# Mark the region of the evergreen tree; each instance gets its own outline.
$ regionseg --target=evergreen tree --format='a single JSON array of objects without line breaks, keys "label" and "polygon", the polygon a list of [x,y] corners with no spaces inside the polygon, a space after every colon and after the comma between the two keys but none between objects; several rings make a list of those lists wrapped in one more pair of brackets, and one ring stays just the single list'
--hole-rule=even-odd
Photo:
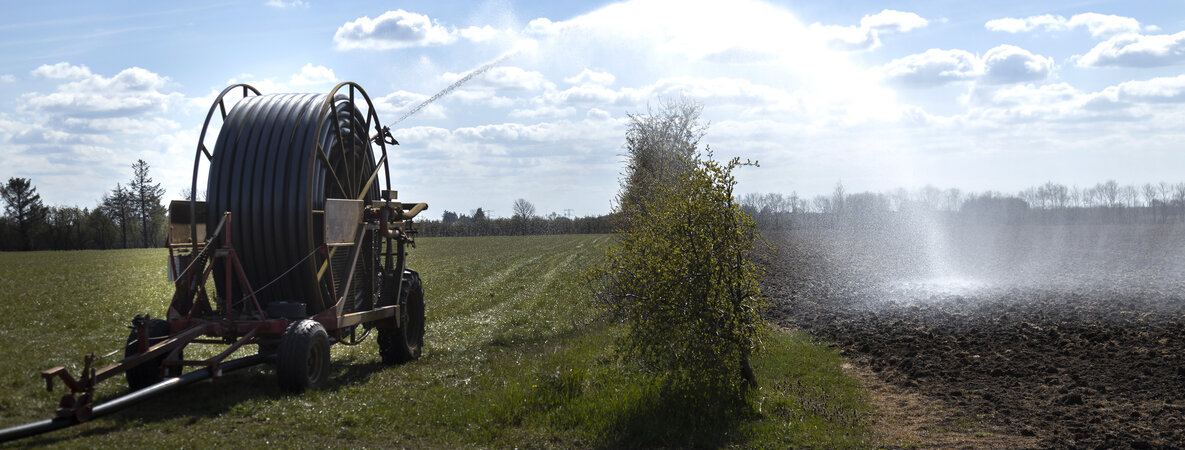
[{"label": "evergreen tree", "polygon": [[30,250],[34,248],[33,236],[44,222],[48,209],[44,206],[36,189],[27,178],[9,178],[5,185],[0,185],[0,193],[5,203],[5,214],[15,226],[20,241],[19,246],[22,250]]},{"label": "evergreen tree", "polygon": [[152,184],[153,180],[149,174],[149,164],[140,158],[133,166],[134,172],[133,177],[129,184],[129,193],[132,197],[133,214],[139,221],[142,238],[142,246],[147,247],[153,246],[156,237],[157,225],[161,224],[164,216],[164,208],[161,204],[165,191],[159,184]]}]

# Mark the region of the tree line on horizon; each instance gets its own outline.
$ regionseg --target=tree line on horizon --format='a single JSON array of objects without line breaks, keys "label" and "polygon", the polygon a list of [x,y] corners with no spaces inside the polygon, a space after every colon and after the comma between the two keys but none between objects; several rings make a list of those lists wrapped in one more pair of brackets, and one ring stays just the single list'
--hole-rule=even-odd
[{"label": "tree line on horizon", "polygon": [[778,193],[747,193],[739,199],[743,209],[756,219],[761,228],[811,227],[828,226],[890,218],[896,215],[922,212],[939,213],[945,217],[973,222],[994,223],[1164,223],[1185,221],[1185,182],[1173,183],[1166,182],[1122,185],[1112,179],[1085,188],[1051,182],[1027,188],[1012,195],[996,191],[966,192],[956,188],[942,189],[932,186],[911,190],[900,188],[883,193],[870,192],[848,193],[841,182],[837,183],[831,194],[808,198],[798,196],[795,191],[788,195]]},{"label": "tree line on horizon", "polygon": [[141,159],[132,165],[133,175],[126,185],[119,183],[92,208],[73,206],[45,206],[31,179],[18,177],[9,178],[4,184],[0,184],[0,196],[4,204],[4,214],[0,219],[0,251],[105,249],[157,247],[163,245],[166,235],[166,208],[161,204],[165,191],[159,183],[153,183],[148,163]]},{"label": "tree line on horizon", "polygon": [[424,220],[416,222],[419,236],[430,237],[484,236],[548,235],[561,234],[600,234],[613,232],[614,215],[605,215],[570,218],[553,212],[545,216],[535,215],[536,207],[530,202],[521,198],[514,201],[512,208],[513,215],[508,218],[491,218],[483,208],[479,207],[467,214],[446,210],[442,214],[440,220]]},{"label": "tree line on horizon", "polygon": [[[1060,223],[1093,222],[1154,223],[1185,222],[1185,181],[1121,185],[1112,179],[1086,188],[1049,182],[1008,195],[997,191],[965,192],[957,188],[940,189],[931,185],[912,190],[902,188],[880,193],[870,192],[848,193],[840,181],[830,194],[810,198],[778,193],[748,193],[737,198],[742,210],[752,216],[761,228],[823,227],[890,219],[903,213],[926,212],[939,213],[948,218],[985,223]],[[127,184],[119,183],[92,208],[44,205],[31,179],[14,177],[0,186],[5,214],[0,218],[0,251],[142,248],[163,246],[167,235],[166,208],[162,203],[165,190],[150,177],[148,164],[141,159],[132,165],[133,175]],[[521,197],[512,204],[512,217],[491,218],[481,206],[465,214],[445,209],[439,220],[428,219],[417,222],[419,235],[427,237],[494,236],[615,233],[618,219],[615,214],[571,218],[554,213],[539,217],[533,204]]]},{"label": "tree line on horizon", "polygon": [[[107,249],[160,247],[164,245],[167,235],[166,207],[162,204],[165,190],[150,177],[148,163],[139,159],[133,166],[133,177],[125,184],[119,183],[92,208],[73,206],[46,206],[29,178],[13,177],[0,186],[0,196],[3,200],[4,214],[0,218],[0,251]],[[553,212],[545,216],[537,216],[532,202],[519,198],[512,206],[514,216],[507,218],[490,218],[480,206],[467,215],[445,210],[440,220],[424,220],[417,223],[420,235],[429,237],[442,236],[485,236],[612,233],[614,228],[612,215],[570,218]]]}]

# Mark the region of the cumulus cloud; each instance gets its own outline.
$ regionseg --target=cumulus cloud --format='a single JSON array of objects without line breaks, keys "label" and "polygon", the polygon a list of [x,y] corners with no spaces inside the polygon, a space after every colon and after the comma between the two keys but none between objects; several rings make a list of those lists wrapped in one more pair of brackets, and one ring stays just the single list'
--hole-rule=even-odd
[{"label": "cumulus cloud", "polygon": [[1030,84],[1021,84],[999,88],[991,92],[991,103],[997,105],[1014,106],[1048,105],[1072,101],[1081,98],[1081,93],[1075,88],[1064,82],[1047,84],[1038,86]]},{"label": "cumulus cloud", "polygon": [[294,86],[300,86],[335,83],[338,81],[332,69],[322,66],[315,66],[311,63],[307,63],[301,68],[300,72],[293,74],[290,80],[290,84]]},{"label": "cumulus cloud", "polygon": [[630,92],[638,103],[651,98],[672,98],[685,97],[717,105],[728,105],[754,107],[773,107],[785,102],[792,101],[792,95],[783,90],[754,83],[746,79],[732,78],[708,78],[673,77],[661,79],[655,83],[637,92]]},{"label": "cumulus cloud", "polygon": [[342,50],[359,49],[384,50],[449,44],[457,40],[454,32],[425,15],[399,9],[385,12],[372,20],[368,15],[343,24],[335,33],[334,40],[337,49]]},{"label": "cumulus cloud", "polygon": [[[175,91],[169,78],[143,68],[129,67],[111,75],[93,72],[87,67],[64,62],[39,66],[31,72],[32,76],[52,83],[48,91],[29,92],[20,96],[13,112],[21,124],[18,130],[6,130],[6,118],[0,117],[0,140],[9,150],[0,155],[0,165],[19,168],[23,176],[35,177],[48,203],[92,201],[110,186],[104,184],[115,174],[129,173],[128,166],[139,157],[149,161],[156,174],[168,173],[169,162],[163,162],[158,158],[171,144],[160,139],[178,133],[182,125],[167,117],[178,105],[190,105],[185,96]],[[192,163],[193,140],[187,142],[188,158]]]},{"label": "cumulus cloud", "polygon": [[586,118],[599,121],[611,119],[612,115],[608,112],[598,108],[590,108],[586,114]]},{"label": "cumulus cloud", "polygon": [[[531,107],[517,110],[512,114],[517,117],[553,117],[566,116],[583,109],[600,109],[611,106],[628,110],[643,108],[652,100],[663,98],[687,98],[720,108],[739,108],[742,114],[775,111],[804,113],[803,101],[798,95],[784,90],[756,83],[745,79],[721,77],[708,78],[692,77],[666,77],[640,87],[625,87],[614,89],[601,84],[581,83],[562,90],[552,89],[531,100]],[[567,81],[576,81],[574,76]]]},{"label": "cumulus cloud", "polygon": [[927,87],[944,85],[953,82],[975,79],[980,76],[982,72],[981,61],[977,56],[967,51],[956,49],[946,50],[934,48],[922,53],[908,56],[894,60],[878,69],[888,81],[910,87]]},{"label": "cumulus cloud", "polygon": [[484,42],[489,41],[497,37],[500,32],[496,29],[489,25],[486,25],[481,27],[471,26],[460,30],[459,33],[463,38],[473,42]]},{"label": "cumulus cloud", "polygon": [[914,13],[885,9],[879,13],[872,15],[867,15],[862,18],[860,22],[860,27],[881,32],[906,32],[916,28],[922,27],[928,24],[927,20]]},{"label": "cumulus cloud", "polygon": [[1152,107],[1165,107],[1172,108],[1185,102],[1185,75],[1126,81],[1092,92],[1084,92],[1064,82],[1036,85],[1028,83],[976,88],[969,97],[972,106],[964,117],[974,119],[984,125],[1001,124],[1021,122],[1029,123],[1044,122],[1069,124],[1110,120],[1121,122],[1148,117]]},{"label": "cumulus cloud", "polygon": [[42,65],[32,71],[32,75],[39,78],[56,79],[77,79],[89,77],[93,74],[86,65],[74,65],[64,62],[60,62],[52,65]]},{"label": "cumulus cloud", "polygon": [[834,48],[853,51],[875,49],[881,45],[880,34],[899,32],[907,32],[914,29],[926,26],[929,21],[914,13],[886,9],[876,14],[863,16],[858,26],[847,26],[812,24],[811,29],[823,35]]},{"label": "cumulus cloud", "polygon": [[990,50],[984,55],[983,62],[985,72],[983,79],[986,83],[1001,84],[1044,80],[1049,77],[1053,70],[1054,64],[1052,58],[1036,55],[1024,49],[1010,45],[1000,45]]},{"label": "cumulus cloud", "polygon": [[1117,101],[1156,103],[1170,103],[1185,102],[1185,75],[1179,75],[1174,77],[1160,77],[1147,80],[1129,81],[1118,84],[1114,89]]},{"label": "cumulus cloud", "polygon": [[109,78],[91,73],[88,67],[59,63],[52,65],[43,65],[32,71],[35,76],[53,79],[70,80],[57,86],[56,91],[48,94],[32,93],[24,94],[22,107],[25,111],[87,117],[118,116],[166,111],[170,103],[181,98],[180,94],[167,94],[162,91],[168,82],[168,78],[139,67],[128,68]]},{"label": "cumulus cloud", "polygon": [[564,117],[573,114],[576,110],[572,107],[560,107],[549,105],[544,105],[531,108],[521,108],[512,110],[509,114],[510,117],[518,119],[534,119],[547,118]]},{"label": "cumulus cloud", "polygon": [[1054,66],[1053,58],[1036,55],[1024,49],[1009,45],[1001,45],[991,49],[981,58],[965,50],[953,49],[949,50],[935,49],[897,59],[876,69],[886,81],[907,87],[933,87],[961,81],[978,81],[988,84],[1004,84],[1046,80],[1052,73]]},{"label": "cumulus cloud", "polygon": [[1115,67],[1151,67],[1173,65],[1185,62],[1185,30],[1171,35],[1157,35],[1123,34],[1112,37],[1103,42],[1099,43],[1076,61],[1079,67],[1088,67],[1108,66]]},{"label": "cumulus cloud", "polygon": [[1142,29],[1138,20],[1128,17],[1095,13],[1083,13],[1074,15],[1068,19],[1063,16],[1050,14],[1030,16],[1023,18],[1004,18],[990,20],[984,24],[987,30],[1014,33],[1027,32],[1039,29],[1043,29],[1051,31],[1062,31],[1082,27],[1088,29],[1092,36],[1098,38],[1117,34],[1138,32]]},{"label": "cumulus cloud", "polygon": [[533,36],[554,36],[560,34],[564,26],[563,24],[554,22],[547,18],[537,18],[530,21],[523,31],[525,34]]},{"label": "cumulus cloud", "polygon": [[[527,91],[536,91],[555,86],[539,72],[526,70],[515,66],[499,66],[490,69],[479,77],[473,78],[459,89],[464,90]],[[447,82],[452,83],[464,77],[466,73],[457,73],[447,72],[441,77]]]},{"label": "cumulus cloud", "polygon": [[586,84],[593,84],[607,86],[613,84],[616,78],[611,73],[605,72],[594,71],[588,68],[586,68],[578,74],[564,79],[566,83],[577,85]]},{"label": "cumulus cloud", "polygon": [[[391,120],[411,110],[428,99],[428,95],[399,90],[386,95],[372,99],[381,119]],[[438,119],[446,117],[446,110],[439,101],[426,106],[417,113],[416,117],[422,119]]]},{"label": "cumulus cloud", "polygon": [[[723,70],[721,65],[746,64],[744,75],[756,85],[775,86],[780,92],[800,92],[820,109],[848,117],[867,117],[896,114],[893,93],[879,84],[845,52],[838,52],[827,42],[828,33],[820,30],[821,25],[806,26],[790,11],[764,1],[740,0],[729,2],[662,0],[633,0],[609,4],[587,14],[559,22],[542,19],[535,20],[522,31],[538,42],[538,50],[528,55],[547,69],[543,73],[571,75],[570,69],[606,70],[619,77],[621,73],[652,74],[651,79],[707,72],[710,77],[742,72]],[[569,103],[581,111],[602,100],[615,107],[638,108],[639,92],[649,92],[646,79],[616,91],[586,82],[557,92],[547,92],[548,101]],[[881,35],[915,29],[928,21],[915,14],[889,11],[870,15],[854,30]],[[730,100],[726,105],[737,106],[743,114],[757,113],[754,107]],[[533,103],[517,103],[520,108],[538,106]],[[765,102],[763,107],[784,102]]]}]

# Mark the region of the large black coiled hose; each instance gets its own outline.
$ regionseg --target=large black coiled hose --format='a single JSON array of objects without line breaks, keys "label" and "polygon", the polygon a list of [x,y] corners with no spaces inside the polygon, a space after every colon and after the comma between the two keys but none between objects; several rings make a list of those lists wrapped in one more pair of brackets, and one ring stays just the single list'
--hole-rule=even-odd
[{"label": "large black coiled hose", "polygon": [[[379,182],[368,183],[376,168],[364,118],[347,96],[339,95],[329,104],[323,94],[277,94],[248,97],[237,104],[226,118],[219,133],[209,171],[207,190],[208,224],[216,224],[226,210],[232,213],[231,240],[253,290],[275,281],[257,294],[262,304],[280,301],[305,303],[307,315],[315,314],[335,304],[336,290],[346,280],[330,280],[331,270],[322,270],[323,265],[334,265],[333,276],[344,277],[350,248],[336,248],[331,263],[317,249],[324,244],[324,211],[326,198],[373,200],[379,198]],[[220,297],[228,293],[237,310],[249,303],[240,301],[248,294],[233,273],[229,287],[224,274],[225,260],[218,259],[213,272]],[[351,294],[371,296],[373,283],[366,274],[373,273],[371,251],[365,244]]]}]

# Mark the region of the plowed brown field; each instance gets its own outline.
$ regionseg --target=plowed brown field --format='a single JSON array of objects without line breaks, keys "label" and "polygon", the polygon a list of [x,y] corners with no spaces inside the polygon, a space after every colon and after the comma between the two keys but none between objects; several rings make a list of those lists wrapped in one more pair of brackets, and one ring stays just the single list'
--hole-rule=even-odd
[{"label": "plowed brown field", "polygon": [[853,361],[871,370],[878,379],[987,421],[1008,434],[1031,437],[1043,447],[1180,447],[1185,439],[1185,226],[1118,225],[1114,226],[932,226],[898,230],[866,229],[799,230],[765,234],[777,250],[763,256],[767,271],[762,287],[775,303],[775,320],[838,343]]}]

